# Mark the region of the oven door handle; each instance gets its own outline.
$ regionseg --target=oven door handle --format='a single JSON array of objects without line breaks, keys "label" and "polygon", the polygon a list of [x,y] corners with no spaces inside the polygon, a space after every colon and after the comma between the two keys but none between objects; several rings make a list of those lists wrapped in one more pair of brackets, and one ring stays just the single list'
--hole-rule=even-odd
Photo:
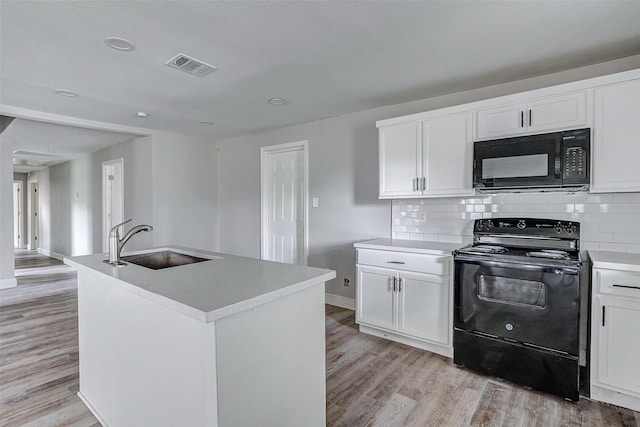
[{"label": "oven door handle", "polygon": [[529,271],[538,271],[546,273],[576,275],[580,274],[580,269],[575,267],[568,267],[545,265],[539,265],[523,263],[508,262],[489,260],[484,260],[465,258],[459,256],[454,260],[457,262],[471,264],[475,264],[483,266],[507,268],[514,269],[523,269]]}]

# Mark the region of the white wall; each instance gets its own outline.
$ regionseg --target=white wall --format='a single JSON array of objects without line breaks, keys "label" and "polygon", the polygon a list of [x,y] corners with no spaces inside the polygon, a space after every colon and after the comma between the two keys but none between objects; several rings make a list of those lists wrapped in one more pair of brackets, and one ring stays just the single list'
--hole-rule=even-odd
[{"label": "white wall", "polygon": [[12,196],[13,166],[12,160],[13,142],[6,138],[0,137],[0,243],[0,288],[11,287],[16,285],[14,273],[13,223],[13,200]]},{"label": "white wall", "polygon": [[[84,155],[70,161],[31,173],[29,179],[37,179],[39,184],[40,223],[39,248],[64,256],[73,256],[102,252],[102,161],[124,157],[125,197],[125,217],[134,218],[136,223],[151,223],[153,219],[152,209],[151,166],[151,142],[149,137],[142,137],[106,149],[95,153]],[[144,233],[131,240],[127,247],[133,249],[152,246],[153,238]]]},{"label": "white wall", "polygon": [[154,220],[153,241],[156,246],[171,244],[216,251],[218,250],[218,194],[217,177],[218,173],[217,144],[200,138],[164,133],[154,133],[152,154],[153,174],[153,206]]},{"label": "white wall", "polygon": [[[391,202],[377,200],[378,182],[377,139],[376,121],[564,83],[632,69],[640,67],[640,55],[623,59],[546,76],[402,104],[378,108],[313,122],[219,141],[220,229],[220,251],[255,257],[260,256],[260,193],[259,148],[265,146],[301,140],[309,140],[310,197],[320,197],[320,208],[309,207],[309,265],[337,270],[337,279],[327,284],[328,293],[354,298],[355,257],[354,242],[377,237],[391,237]],[[350,278],[351,286],[347,289],[341,284],[344,277]],[[281,110],[286,115],[286,108],[295,108],[291,105]],[[457,234],[458,239],[463,240],[463,234]]]},{"label": "white wall", "polygon": [[[165,133],[159,133],[151,136],[138,138],[31,174],[30,179],[38,178],[39,183],[41,226],[39,248],[65,256],[73,256],[102,252],[102,162],[122,157],[124,161],[124,219],[133,218],[132,224],[150,224],[154,226],[153,232],[138,234],[127,243],[126,249],[131,250],[147,248],[154,246],[173,244],[217,251],[217,145],[199,138]],[[129,224],[124,227],[125,231],[131,228]]]},{"label": "white wall", "polygon": [[[349,295],[354,283],[354,269],[353,242],[390,234],[390,202],[377,200],[377,132],[375,126],[375,113],[365,112],[307,124],[220,141],[220,250],[223,252],[260,258],[260,147],[302,140],[309,140],[309,198],[319,197],[319,208],[309,207],[309,250],[308,265],[318,267],[327,267],[337,271],[337,279],[328,283],[327,288],[330,293]],[[350,279],[351,287],[343,291],[342,281],[345,276]]]}]

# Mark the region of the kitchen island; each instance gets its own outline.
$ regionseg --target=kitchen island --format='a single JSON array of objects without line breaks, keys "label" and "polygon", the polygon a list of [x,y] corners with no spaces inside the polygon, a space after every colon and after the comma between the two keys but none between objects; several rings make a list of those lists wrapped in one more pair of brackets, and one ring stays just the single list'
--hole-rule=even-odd
[{"label": "kitchen island", "polygon": [[103,425],[118,426],[267,426],[325,426],[325,377],[324,282],[335,277],[335,271],[278,263],[179,247],[167,247],[139,252],[169,251],[207,259],[202,262],[155,270],[134,264],[117,268],[103,262],[105,254],[98,254],[65,259],[65,263],[78,269],[78,298],[80,389],[78,395]]}]

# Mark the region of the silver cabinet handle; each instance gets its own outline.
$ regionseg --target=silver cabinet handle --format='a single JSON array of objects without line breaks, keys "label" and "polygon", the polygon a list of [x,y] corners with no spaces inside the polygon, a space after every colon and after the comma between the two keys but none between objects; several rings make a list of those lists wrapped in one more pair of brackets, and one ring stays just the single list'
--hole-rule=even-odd
[{"label": "silver cabinet handle", "polygon": [[640,290],[640,286],[629,285],[617,284],[612,284],[612,287],[623,288],[631,289],[635,289]]},{"label": "silver cabinet handle", "polygon": [[413,192],[418,191],[418,178],[413,178],[412,182],[413,186]]},{"label": "silver cabinet handle", "polygon": [[396,264],[401,265],[405,264],[405,262],[399,261],[387,261],[387,263],[392,264]]},{"label": "silver cabinet handle", "polygon": [[398,292],[401,292],[402,290],[402,284],[403,280],[404,279],[400,278],[398,280]]},{"label": "silver cabinet handle", "polygon": [[397,288],[397,278],[395,277],[393,277],[393,292],[396,292]]},{"label": "silver cabinet handle", "polygon": [[421,182],[421,187],[422,191],[425,191],[426,189],[426,177],[422,177]]}]

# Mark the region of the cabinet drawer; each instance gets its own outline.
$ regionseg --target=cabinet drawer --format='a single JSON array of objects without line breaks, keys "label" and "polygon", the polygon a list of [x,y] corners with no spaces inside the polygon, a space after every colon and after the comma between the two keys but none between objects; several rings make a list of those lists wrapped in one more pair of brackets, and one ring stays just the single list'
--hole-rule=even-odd
[{"label": "cabinet drawer", "polygon": [[431,274],[448,276],[450,272],[450,256],[445,256],[390,251],[363,249],[357,249],[357,263],[361,265],[368,265],[399,270],[404,270]]},{"label": "cabinet drawer", "polygon": [[598,293],[617,295],[632,297],[636,298],[640,300],[640,273],[636,272],[600,269],[594,269],[598,286]]}]

